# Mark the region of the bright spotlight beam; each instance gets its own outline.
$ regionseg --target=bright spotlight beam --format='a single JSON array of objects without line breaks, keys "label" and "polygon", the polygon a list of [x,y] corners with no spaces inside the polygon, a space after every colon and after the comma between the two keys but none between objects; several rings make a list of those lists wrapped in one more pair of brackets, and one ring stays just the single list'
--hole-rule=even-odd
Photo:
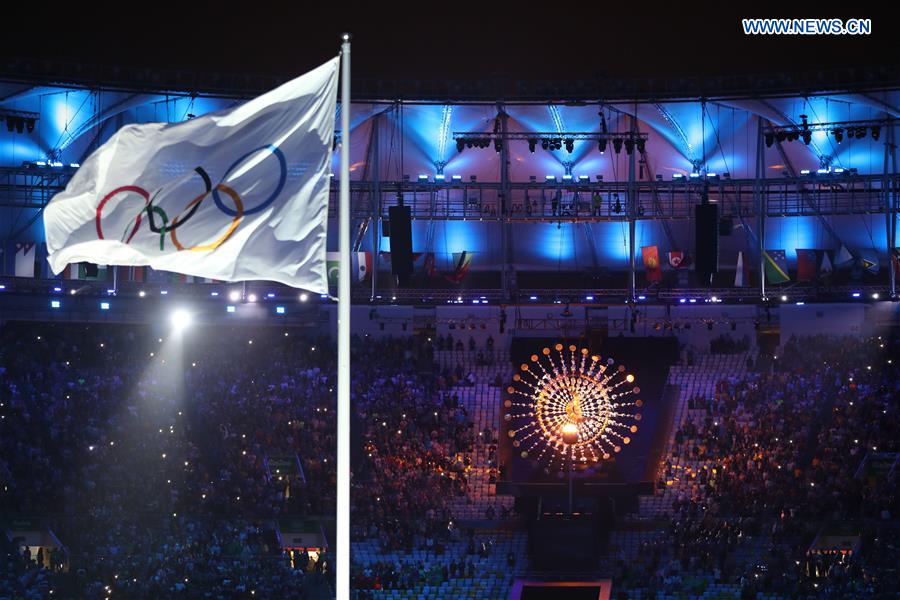
[{"label": "bright spotlight beam", "polygon": [[171,320],[173,327],[176,331],[182,331],[189,327],[192,321],[192,316],[187,310],[179,309],[172,313]]}]

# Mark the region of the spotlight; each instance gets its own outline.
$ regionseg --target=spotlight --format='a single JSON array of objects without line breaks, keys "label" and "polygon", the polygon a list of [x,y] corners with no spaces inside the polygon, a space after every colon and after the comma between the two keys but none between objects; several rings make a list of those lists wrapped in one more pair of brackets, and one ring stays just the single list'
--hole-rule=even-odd
[{"label": "spotlight", "polygon": [[258,301],[257,300],[257,296],[254,294],[252,293],[247,296],[247,301],[251,303]]},{"label": "spotlight", "polygon": [[836,142],[840,144],[843,140],[844,134],[844,132],[842,128],[837,128],[832,131]]},{"label": "spotlight", "polygon": [[144,290],[140,290],[138,293],[138,295],[141,299],[142,298],[146,296],[146,292]]},{"label": "spotlight", "polygon": [[305,302],[307,301],[309,297],[307,293],[304,292],[299,295],[299,299],[301,302]]},{"label": "spotlight", "polygon": [[190,313],[183,309],[178,309],[173,312],[171,316],[171,321],[172,325],[176,331],[184,331],[191,323],[192,319]]},{"label": "spotlight", "polygon": [[629,138],[624,141],[624,143],[627,155],[632,155],[634,150],[635,145],[635,141],[633,138]]},{"label": "spotlight", "polygon": [[541,145],[542,149],[547,150],[549,149],[549,143],[547,139],[542,139],[541,141]]},{"label": "spotlight", "polygon": [[56,309],[60,308],[61,304],[59,300],[51,300],[51,308]]},{"label": "spotlight", "polygon": [[782,295],[781,297],[781,301],[783,302],[787,302],[788,301],[788,297],[786,295]]},{"label": "spotlight", "polygon": [[765,143],[767,148],[771,148],[774,143],[774,139],[775,137],[773,133],[769,132],[765,134]]},{"label": "spotlight", "polygon": [[642,138],[638,138],[636,141],[636,145],[637,149],[640,154],[644,154],[645,152],[645,142],[647,141]]},{"label": "spotlight", "polygon": [[613,140],[613,144],[614,150],[616,154],[620,154],[622,148],[623,140],[620,138],[614,138]]},{"label": "spotlight", "polygon": [[608,140],[606,138],[602,138],[598,140],[598,145],[599,151],[601,154],[605,153],[607,145]]},{"label": "spotlight", "polygon": [[[871,132],[872,138],[874,141],[878,141],[880,139],[881,127],[880,125],[875,125],[871,127]],[[863,133],[865,130],[863,127]],[[862,134],[865,135],[864,133]]]},{"label": "spotlight", "polygon": [[535,152],[537,143],[537,139],[532,138],[528,140],[529,152],[534,153]]},{"label": "spotlight", "polygon": [[226,312],[229,313],[235,313],[236,311],[236,307],[232,305],[228,305],[227,307],[226,305]]},{"label": "spotlight", "polygon": [[26,129],[28,133],[32,133],[34,129],[35,125],[35,119],[33,118],[29,118],[25,120]]},{"label": "spotlight", "polygon": [[872,299],[878,300],[880,296],[879,293],[875,292],[877,293],[873,293],[871,297],[872,297]]},{"label": "spotlight", "polygon": [[235,302],[239,300],[241,296],[240,292],[236,290],[234,290],[229,293],[229,300],[233,302]]},{"label": "spotlight", "polygon": [[622,205],[618,197],[617,195],[614,204],[613,211],[618,214],[622,212]]},{"label": "spotlight", "polygon": [[788,135],[787,131],[779,130],[775,135],[776,138],[779,143],[783,142],[787,139]]},{"label": "spotlight", "polygon": [[108,302],[101,302],[100,305],[100,309],[103,310],[109,310],[110,306],[110,303]]},{"label": "spotlight", "polygon": [[856,130],[856,138],[859,139],[863,139],[865,138],[867,133],[867,129],[864,127],[857,127]]},{"label": "spotlight", "polygon": [[15,121],[17,120],[15,118],[10,116],[5,116],[7,127],[8,132],[12,133],[15,129],[16,125]]},{"label": "spotlight", "polygon": [[812,132],[808,130],[804,130],[802,133],[802,138],[805,145],[809,145],[811,142],[811,138]]},{"label": "spotlight", "polygon": [[276,314],[285,314],[285,307],[283,306],[276,306]]},{"label": "spotlight", "polygon": [[565,140],[565,147],[568,153],[572,153],[574,149],[574,139],[569,138]]},{"label": "spotlight", "polygon": [[458,152],[462,152],[465,148],[466,147],[466,143],[464,139],[460,138],[456,140],[456,145]]},{"label": "spotlight", "polygon": [[494,147],[496,152],[499,153],[502,151],[502,139],[498,138],[494,140]]}]

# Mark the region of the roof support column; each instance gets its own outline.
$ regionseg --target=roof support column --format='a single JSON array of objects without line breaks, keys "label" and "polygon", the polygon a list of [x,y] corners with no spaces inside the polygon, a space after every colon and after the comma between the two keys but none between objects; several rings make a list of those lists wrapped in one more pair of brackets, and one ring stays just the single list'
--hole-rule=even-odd
[{"label": "roof support column", "polygon": [[756,151],[754,193],[757,213],[757,236],[759,264],[759,290],[761,300],[766,301],[765,272],[765,239],[766,205],[763,183],[765,176],[765,149],[763,135],[763,122],[762,117],[758,117],[758,129],[756,139]]},{"label": "roof support column", "polygon": [[[632,146],[632,151],[628,153],[627,215],[629,230],[629,260],[628,283],[628,302],[636,302],[636,278],[635,267],[636,233],[637,197],[635,181],[636,154],[637,150]],[[630,131],[633,137],[637,132],[636,107],[635,114],[630,116]]]},{"label": "roof support column", "polygon": [[889,275],[889,290],[891,299],[896,299],[897,295],[896,288],[896,270],[894,264],[895,259],[900,261],[900,257],[894,258],[894,249],[896,245],[896,228],[897,194],[895,175],[897,167],[896,160],[895,129],[893,119],[889,119],[885,133],[884,169],[883,170],[884,176],[882,184],[886,217],[886,247],[888,260],[887,264]]},{"label": "roof support column", "polygon": [[498,197],[499,206],[498,211],[499,223],[501,230],[501,277],[502,295],[504,302],[509,302],[512,288],[515,288],[514,273],[511,269],[511,224],[509,219],[510,189],[510,178],[509,174],[510,160],[510,154],[508,134],[508,120],[509,116],[506,112],[502,103],[498,103],[497,107],[500,124],[501,143],[500,152],[500,177],[501,187]]}]

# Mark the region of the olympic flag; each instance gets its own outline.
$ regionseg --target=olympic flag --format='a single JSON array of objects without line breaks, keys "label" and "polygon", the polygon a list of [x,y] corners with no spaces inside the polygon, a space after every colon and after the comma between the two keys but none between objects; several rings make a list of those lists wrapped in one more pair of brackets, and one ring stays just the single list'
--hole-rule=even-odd
[{"label": "olympic flag", "polygon": [[153,123],[124,126],[86,160],[67,185],[45,208],[44,215],[49,265],[58,275],[68,263],[82,261],[113,265],[149,265],[155,269],[228,281],[257,280],[275,281],[317,293],[328,293],[325,246],[329,189],[329,174],[335,120],[339,59],[335,58],[306,74],[237,107],[174,124]]}]

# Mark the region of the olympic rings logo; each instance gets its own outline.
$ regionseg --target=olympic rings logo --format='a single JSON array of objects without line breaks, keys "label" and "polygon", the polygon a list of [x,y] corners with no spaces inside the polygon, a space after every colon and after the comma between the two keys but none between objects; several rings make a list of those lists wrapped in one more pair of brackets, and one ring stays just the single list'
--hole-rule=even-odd
[{"label": "olympic rings logo", "polygon": [[[130,194],[136,194],[143,198],[144,205],[127,227],[120,240],[126,244],[130,243],[140,228],[145,214],[151,231],[159,235],[160,252],[164,250],[166,233],[178,251],[212,251],[219,247],[231,237],[240,224],[244,217],[258,213],[269,207],[283,190],[287,176],[287,167],[284,155],[276,146],[270,144],[253,149],[234,161],[222,178],[223,182],[248,158],[260,151],[267,151],[277,158],[279,166],[279,176],[277,184],[271,194],[260,204],[251,208],[245,207],[244,201],[233,188],[221,182],[214,186],[207,172],[201,167],[196,167],[194,171],[203,181],[204,191],[189,201],[183,209],[171,219],[164,209],[154,203],[164,188],[160,188],[151,196],[147,190],[137,185],[120,186],[106,194],[101,200],[96,209],[95,224],[98,239],[107,239],[103,233],[102,218],[104,209],[112,200],[119,200]],[[190,220],[197,212],[204,200],[211,196],[219,211],[232,218],[231,223],[219,237],[207,243],[185,246],[179,241],[176,231]],[[224,192],[234,204],[234,208],[227,206],[221,196]]]}]

